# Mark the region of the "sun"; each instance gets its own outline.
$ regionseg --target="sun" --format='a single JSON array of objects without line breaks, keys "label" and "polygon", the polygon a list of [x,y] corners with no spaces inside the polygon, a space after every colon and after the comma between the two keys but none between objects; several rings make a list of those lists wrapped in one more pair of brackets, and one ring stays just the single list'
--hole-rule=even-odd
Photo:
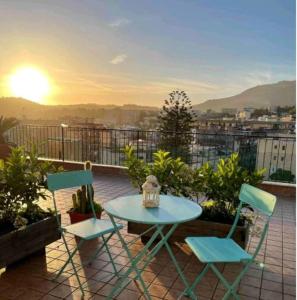
[{"label": "sun", "polygon": [[44,75],[41,71],[36,68],[30,67],[25,67],[19,69],[9,77],[9,87],[12,94],[16,97],[20,97],[40,103],[44,102],[46,97],[50,92],[50,86],[49,81],[46,75]]}]

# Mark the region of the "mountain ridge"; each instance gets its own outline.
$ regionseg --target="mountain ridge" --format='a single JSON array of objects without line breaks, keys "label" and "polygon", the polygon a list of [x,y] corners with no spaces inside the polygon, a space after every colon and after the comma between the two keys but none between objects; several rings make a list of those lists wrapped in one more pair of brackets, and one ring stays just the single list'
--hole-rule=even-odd
[{"label": "mountain ridge", "polygon": [[199,104],[193,105],[194,110],[198,110],[205,111],[209,109],[216,111],[220,111],[224,108],[234,108],[241,109],[245,107],[264,108],[279,106],[290,106],[295,105],[296,95],[296,80],[286,80],[275,83],[260,85],[247,89],[240,93],[232,96],[223,98],[206,100],[205,102]]},{"label": "mountain ridge", "polygon": [[[11,117],[34,119],[43,115],[51,118],[62,117],[66,115],[79,116],[84,115],[84,117],[89,116],[96,117],[102,110],[109,111],[115,110],[128,111],[147,111],[156,112],[161,108],[150,106],[144,106],[132,104],[126,104],[121,106],[113,104],[107,105],[102,105],[94,103],[61,105],[46,105],[37,103],[23,98],[7,97],[2,97],[0,100],[0,115]],[[290,106],[295,105],[296,95],[296,80],[290,81],[286,80],[270,84],[260,85],[247,89],[239,94],[228,97],[217,99],[211,99],[199,104],[193,105],[194,110],[206,111],[207,109],[211,109],[215,111],[221,111],[222,108],[235,108],[240,109],[245,107],[264,108],[278,106]]]}]

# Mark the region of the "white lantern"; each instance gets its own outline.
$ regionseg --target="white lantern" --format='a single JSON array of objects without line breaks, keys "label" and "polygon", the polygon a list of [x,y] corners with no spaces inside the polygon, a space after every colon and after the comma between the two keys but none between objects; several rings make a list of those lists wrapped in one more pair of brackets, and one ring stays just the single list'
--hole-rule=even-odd
[{"label": "white lantern", "polygon": [[149,175],[148,177],[147,175],[146,181],[142,186],[143,193],[142,202],[143,206],[146,207],[158,207],[160,202],[160,198],[159,196],[161,187],[160,186],[157,179],[154,175]]}]

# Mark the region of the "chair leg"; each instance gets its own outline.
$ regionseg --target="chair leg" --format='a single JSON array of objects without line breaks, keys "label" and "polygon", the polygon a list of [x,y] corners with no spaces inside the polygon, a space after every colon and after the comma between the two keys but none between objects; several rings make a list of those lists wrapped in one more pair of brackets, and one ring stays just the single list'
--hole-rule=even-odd
[{"label": "chair leg", "polygon": [[69,255],[70,251],[68,252],[68,251],[69,249],[68,246],[65,241],[64,243],[67,250],[67,248],[68,248],[68,250],[67,251],[69,256],[69,257],[63,266],[55,277],[54,280],[56,280],[62,273],[66,267],[69,263],[70,261],[79,249],[83,243],[83,240],[81,240],[75,250]]},{"label": "chair leg", "polygon": [[[104,240],[103,239],[103,244],[99,247],[88,261],[86,264],[89,265],[91,265],[93,260],[95,259],[100,252],[105,246]],[[107,236],[106,243],[107,243],[113,234],[112,232],[108,237]]]},{"label": "chair leg", "polygon": [[[187,295],[192,297],[190,298],[194,299],[195,298],[193,294],[192,296],[192,290],[191,290],[187,280],[186,280],[185,276],[182,271],[174,255],[170,246],[169,245],[167,239],[165,242],[165,246],[177,271],[186,288],[187,292]],[[162,231],[160,231],[160,236],[161,234],[162,239],[165,239],[164,235]]]},{"label": "chair leg", "polygon": [[190,287],[185,289],[181,295],[180,297],[184,295],[187,296],[195,295],[194,292],[194,290],[197,285],[201,280],[204,276],[208,270],[210,266],[211,265],[207,264],[196,278],[195,280]]},{"label": "chair leg", "polygon": [[109,241],[105,239],[103,235],[102,237],[104,243],[104,247],[105,247],[111,263],[114,270],[116,276],[118,276],[118,272],[116,268],[115,264],[112,257],[107,243]]},{"label": "chair leg", "polygon": [[234,290],[236,286],[233,286],[229,284],[229,283],[224,277],[218,269],[211,263],[209,264],[214,273],[216,274],[219,279],[223,284],[226,287],[227,291],[223,298],[225,300],[229,297],[231,293],[235,299],[238,300],[240,299],[238,295],[237,295],[235,290]]},{"label": "chair leg", "polygon": [[65,264],[64,263],[63,270],[69,262],[70,262],[72,266],[76,277],[79,284],[80,289],[83,296],[84,296],[84,291],[79,277],[75,266],[72,258],[75,253],[79,248],[82,244],[84,240],[80,240],[79,244],[78,245],[75,250],[71,253],[67,244],[66,241],[64,234],[62,232],[62,237],[68,254],[69,258]]},{"label": "chair leg", "polygon": [[[247,271],[249,267],[252,262],[253,261],[249,261],[240,273],[232,284],[231,287],[233,291],[238,285],[241,279]],[[232,291],[228,290],[223,299],[228,299],[229,296],[231,292]]]}]

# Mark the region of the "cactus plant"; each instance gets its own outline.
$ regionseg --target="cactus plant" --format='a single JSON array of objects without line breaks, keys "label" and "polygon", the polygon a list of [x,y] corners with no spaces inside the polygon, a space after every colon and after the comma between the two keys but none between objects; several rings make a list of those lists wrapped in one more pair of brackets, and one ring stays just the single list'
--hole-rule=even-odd
[{"label": "cactus plant", "polygon": [[[92,185],[89,186],[89,188],[85,185],[84,185],[74,193],[72,195],[73,208],[69,211],[69,214],[75,213],[77,214],[81,214],[88,215],[92,214],[92,203],[93,203],[96,214],[100,215],[101,211],[102,213],[102,208],[100,204],[94,201],[94,189]],[[84,169],[86,170],[90,170],[92,169],[92,165],[90,161],[86,161],[84,164]]]}]

